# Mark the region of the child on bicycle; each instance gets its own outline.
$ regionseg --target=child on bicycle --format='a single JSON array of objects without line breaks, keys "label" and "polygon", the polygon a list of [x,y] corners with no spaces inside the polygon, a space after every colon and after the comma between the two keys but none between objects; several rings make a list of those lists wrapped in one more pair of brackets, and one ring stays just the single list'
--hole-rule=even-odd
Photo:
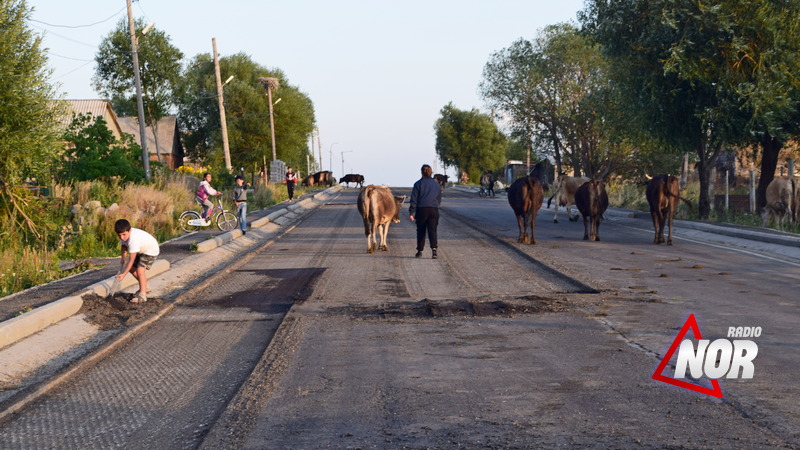
[{"label": "child on bicycle", "polygon": [[[120,219],[115,222],[114,228],[119,237],[121,245],[121,270],[115,277],[122,281],[129,272],[138,280],[139,288],[131,302],[136,303],[142,303],[147,301],[147,280],[146,273],[160,253],[159,245],[155,237],[143,230],[131,227],[129,220]],[[126,264],[126,254],[128,258]]]},{"label": "child on bicycle", "polygon": [[209,200],[209,196],[220,195],[222,194],[209,185],[212,178],[210,173],[206,172],[203,177],[203,179],[200,183],[196,196],[196,201],[202,205],[203,210],[201,216],[208,223],[208,213],[213,207],[213,203]]}]

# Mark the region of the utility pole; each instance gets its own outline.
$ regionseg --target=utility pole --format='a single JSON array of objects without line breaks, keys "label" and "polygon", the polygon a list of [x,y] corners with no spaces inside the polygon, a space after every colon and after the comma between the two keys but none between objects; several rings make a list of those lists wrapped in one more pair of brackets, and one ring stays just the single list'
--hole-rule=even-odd
[{"label": "utility pole", "polygon": [[129,27],[131,39],[136,93],[139,125],[140,131],[140,144],[142,151],[142,161],[146,179],[149,181],[152,179],[149,161],[149,153],[147,149],[147,141],[143,103],[138,58],[138,38],[136,37],[133,17],[132,12],[132,5],[131,0],[127,0],[127,8]]},{"label": "utility pole", "polygon": [[319,154],[319,166],[318,171],[321,171],[323,167],[321,137],[319,129],[317,126],[317,136],[318,144],[317,146]]},{"label": "utility pole", "polygon": [[232,166],[229,147],[225,111],[223,95],[223,85],[221,79],[216,41],[216,39],[212,37],[213,55],[217,91],[218,105],[219,105],[223,148],[225,165],[228,173],[232,173]]}]

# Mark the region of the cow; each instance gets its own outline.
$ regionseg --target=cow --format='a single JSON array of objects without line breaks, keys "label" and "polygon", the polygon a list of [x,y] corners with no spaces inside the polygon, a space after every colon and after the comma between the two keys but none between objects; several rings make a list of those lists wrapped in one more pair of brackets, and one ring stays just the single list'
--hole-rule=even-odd
[{"label": "cow", "polygon": [[778,226],[783,228],[784,221],[795,222],[798,220],[800,196],[800,182],[789,177],[782,177],[773,179],[766,188],[766,204],[762,211],[762,216],[763,226],[768,226],[771,221],[777,219]]},{"label": "cow", "polygon": [[364,228],[368,243],[367,253],[373,253],[378,245],[376,233],[380,233],[380,250],[388,252],[387,238],[390,222],[400,223],[399,214],[406,196],[394,196],[389,188],[384,186],[368,185],[360,191],[357,203],[358,210],[363,220]]},{"label": "cow", "polygon": [[575,192],[575,205],[583,217],[585,231],[583,239],[586,240],[600,241],[599,232],[599,228],[602,216],[608,207],[609,201],[604,182],[593,179],[582,184]]},{"label": "cow", "polygon": [[[517,179],[508,189],[508,200],[516,216],[519,229],[519,234],[518,243],[525,243],[536,244],[535,240],[534,231],[537,212],[543,203],[544,191],[538,175],[534,173],[536,169],[528,176]],[[530,226],[530,236],[528,236],[528,229]]]},{"label": "cow", "polygon": [[589,180],[589,178],[568,176],[561,173],[553,183],[553,195],[548,199],[547,208],[549,209],[552,201],[555,197],[556,202],[555,207],[555,212],[553,222],[558,224],[557,215],[559,206],[564,206],[567,212],[570,221],[577,221],[580,216],[576,213],[574,217],[570,207],[575,204],[575,193],[580,186]]},{"label": "cow", "polygon": [[364,176],[359,174],[348,174],[338,180],[340,184],[344,182],[347,183],[348,188],[350,182],[356,183],[359,187],[363,187],[364,180]]},{"label": "cow", "polygon": [[445,189],[449,176],[447,175],[439,174],[435,174],[433,177],[440,185],[442,189]]},{"label": "cow", "polygon": [[321,185],[325,184],[329,186],[332,186],[334,178],[332,176],[332,172],[328,171],[320,171],[322,172],[317,172],[304,178],[301,185],[309,187],[317,185]]},{"label": "cow", "polygon": [[647,182],[646,189],[646,197],[649,205],[655,231],[654,244],[660,244],[665,242],[664,235],[666,222],[668,221],[669,230],[668,237],[666,241],[667,245],[672,245],[673,221],[678,199],[682,200],[691,206],[689,202],[681,197],[678,178],[671,175],[662,174],[651,179]]}]

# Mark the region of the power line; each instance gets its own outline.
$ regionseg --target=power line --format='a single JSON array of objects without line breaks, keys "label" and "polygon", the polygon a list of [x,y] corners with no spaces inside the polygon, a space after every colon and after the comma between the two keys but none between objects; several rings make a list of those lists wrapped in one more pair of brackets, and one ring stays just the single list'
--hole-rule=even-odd
[{"label": "power line", "polygon": [[30,19],[30,21],[40,23],[51,27],[68,28],[74,29],[79,28],[84,28],[94,26],[108,21],[112,19],[118,15],[127,8],[124,7],[118,11],[111,16],[101,21],[89,24],[83,25],[74,25],[76,26],[68,25],[64,25],[52,24],[42,21],[34,19]]},{"label": "power line", "polygon": [[53,35],[72,42],[89,47],[93,48],[97,48],[97,45],[90,44],[73,39],[59,34],[48,30],[42,27],[36,26],[38,25],[33,25],[33,27],[41,30]]},{"label": "power line", "polygon": [[66,73],[62,74],[57,77],[54,78],[53,81],[62,79],[63,78],[81,69],[95,61],[90,61]]},{"label": "power line", "polygon": [[93,59],[85,59],[69,57],[57,54],[50,52],[48,52],[48,56],[54,56],[65,59],[73,60],[75,61],[92,62],[95,60]]}]

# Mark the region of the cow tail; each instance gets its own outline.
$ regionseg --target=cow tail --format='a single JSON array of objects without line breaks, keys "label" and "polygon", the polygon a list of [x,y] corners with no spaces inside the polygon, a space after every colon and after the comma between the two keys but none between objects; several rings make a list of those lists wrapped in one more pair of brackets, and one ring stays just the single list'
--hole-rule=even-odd
[{"label": "cow tail", "polygon": [[549,209],[551,205],[551,201],[552,201],[555,195],[555,194],[549,198],[547,204],[547,209]]}]

